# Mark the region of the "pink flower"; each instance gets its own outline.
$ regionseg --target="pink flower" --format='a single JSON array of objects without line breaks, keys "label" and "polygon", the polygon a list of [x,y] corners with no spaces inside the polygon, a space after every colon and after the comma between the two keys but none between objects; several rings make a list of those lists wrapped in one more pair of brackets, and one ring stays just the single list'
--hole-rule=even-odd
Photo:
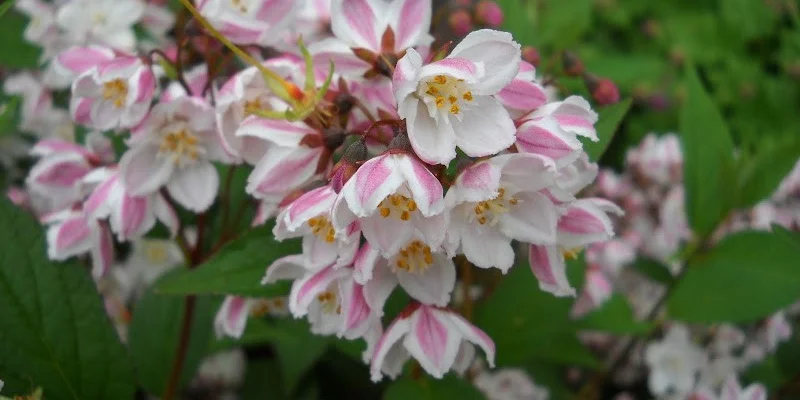
[{"label": "pink flower", "polygon": [[598,308],[607,301],[611,296],[614,291],[608,278],[599,267],[591,265],[587,269],[585,283],[581,293],[573,306],[571,313],[573,318],[579,318]]},{"label": "pink flower", "polygon": [[136,43],[136,38],[133,25],[141,19],[144,11],[144,2],[137,0],[73,0],[60,7],[57,13],[56,19],[59,26],[64,32],[64,36],[70,39],[71,43],[102,43],[111,47],[123,50],[134,50]]},{"label": "pink flower", "polygon": [[391,151],[366,161],[347,182],[342,189],[333,207],[332,220],[334,228],[341,232],[346,231],[353,222],[358,220],[364,235],[371,246],[377,249],[386,257],[394,256],[418,231],[424,243],[433,248],[438,248],[443,241],[447,227],[446,215],[442,214],[444,206],[443,199],[443,188],[434,175],[417,158],[402,152]]},{"label": "pink flower", "polygon": [[222,338],[226,336],[237,339],[241,337],[245,330],[247,321],[250,316],[260,317],[266,314],[280,316],[286,315],[286,304],[284,298],[280,297],[268,299],[264,298],[251,298],[229,295],[225,298],[216,315],[214,323],[215,333],[218,338]]},{"label": "pink flower", "polygon": [[432,7],[430,0],[332,0],[331,5],[331,28],[335,36],[312,44],[309,48],[319,66],[326,70],[330,61],[335,63],[336,73],[351,77],[362,76],[372,77],[389,72],[385,60],[397,60],[405,50],[419,46],[427,46],[434,40],[428,33],[431,21]]},{"label": "pink flower", "polygon": [[295,200],[282,210],[276,219],[276,224],[273,231],[277,240],[296,237],[302,237],[304,264],[312,268],[322,266],[331,265],[339,259],[348,260],[352,259],[359,246],[358,237],[361,235],[356,223],[343,235],[336,232],[331,222],[330,212],[336,199],[337,195],[330,186],[324,186],[307,192]]},{"label": "pink flower", "polygon": [[133,133],[128,142],[130,147],[120,160],[121,180],[131,195],[140,196],[154,192],[165,186],[171,197],[189,210],[199,212],[207,209],[216,197],[220,179],[211,160],[224,160],[225,156],[219,143],[214,124],[212,108],[203,100],[193,97],[179,97],[169,102],[157,104],[145,120]]},{"label": "pink flower", "polygon": [[415,238],[404,245],[397,254],[387,259],[380,256],[378,251],[365,244],[359,252],[354,264],[356,281],[364,284],[366,301],[379,316],[383,316],[383,307],[390,294],[398,285],[410,296],[421,303],[430,305],[445,306],[449,303],[456,282],[456,269],[452,259],[439,248],[432,248]]},{"label": "pink flower", "polygon": [[598,118],[597,114],[592,110],[586,100],[577,96],[571,96],[563,101],[546,104],[535,111],[522,118],[523,123],[517,128],[517,147],[520,151],[543,155],[552,158],[560,167],[574,161],[581,155],[582,145],[577,136],[584,136],[594,141],[598,140],[594,126]]},{"label": "pink flower", "polygon": [[540,288],[557,296],[575,296],[575,290],[569,283],[566,276],[565,256],[574,257],[577,250],[589,244],[607,240],[613,236],[613,225],[607,214],[611,213],[622,214],[622,210],[612,203],[604,199],[590,198],[575,201],[564,208],[557,224],[557,237],[556,244],[544,245],[532,244],[529,248],[529,260],[532,271],[539,281]]},{"label": "pink flower", "polygon": [[74,143],[59,139],[46,139],[39,142],[31,149],[31,155],[42,157],[31,169],[25,182],[31,191],[46,198],[50,201],[51,209],[60,209],[82,199],[84,194],[81,182],[83,177],[107,160],[109,156],[104,150],[108,142],[103,136],[90,135],[89,145],[96,148],[85,148]]},{"label": "pink flower", "polygon": [[282,39],[284,33],[294,22],[296,14],[303,2],[292,0],[199,0],[196,7],[204,17],[227,38],[233,42],[239,44],[272,45]]},{"label": "pink flower", "polygon": [[353,279],[353,266],[339,267],[332,265],[316,269],[309,269],[303,263],[303,256],[293,255],[276,260],[268,269],[262,285],[284,279],[294,280],[289,297],[289,310],[296,319],[307,315],[313,334],[326,335],[335,334],[339,337],[353,339],[365,336],[379,321],[368,305],[364,297],[364,288]]},{"label": "pink flower", "polygon": [[775,351],[780,343],[789,339],[792,335],[792,326],[788,320],[787,320],[785,312],[781,311],[771,316],[767,319],[762,332],[761,333],[761,338],[768,351]]},{"label": "pink flower", "polygon": [[667,184],[680,181],[682,165],[682,152],[679,139],[673,134],[666,135],[659,137],[652,133],[647,135],[641,143],[638,148],[629,150],[626,162],[640,174],[661,184]]},{"label": "pink flower", "polygon": [[482,30],[471,33],[458,44],[447,58],[424,66],[420,55],[411,48],[398,63],[393,74],[393,88],[398,107],[398,114],[406,120],[410,142],[418,156],[424,161],[434,164],[448,164],[456,155],[456,145],[469,156],[477,157],[491,155],[505,149],[514,143],[515,128],[512,119],[499,101],[494,96],[510,83],[518,72],[520,59],[520,47],[508,33],[489,30]]},{"label": "pink flower", "polygon": [[496,94],[496,98],[505,106],[513,118],[517,118],[538,108],[547,102],[547,96],[541,84],[536,80],[535,67],[527,62],[520,60],[518,73],[500,92]]},{"label": "pink flower", "polygon": [[384,373],[392,378],[400,374],[404,363],[411,357],[417,360],[422,368],[429,374],[436,378],[441,378],[453,367],[459,352],[463,346],[477,345],[485,352],[488,364],[493,368],[494,362],[495,346],[490,337],[458,314],[448,310],[415,303],[411,305],[397,317],[385,331],[375,346],[370,368],[373,382],[380,381]]},{"label": "pink flower", "polygon": [[120,242],[140,237],[149,231],[158,219],[168,227],[174,236],[177,232],[179,221],[176,213],[160,193],[153,193],[141,196],[134,196],[128,193],[119,178],[119,171],[114,168],[102,168],[94,171],[83,178],[84,183],[97,184],[94,190],[84,203],[84,212],[91,217],[97,219],[109,219],[111,230],[116,233]]},{"label": "pink flower", "polygon": [[554,244],[556,240],[556,227],[559,213],[557,207],[543,191],[554,184],[555,166],[548,158],[528,154],[517,153],[496,156],[488,160],[476,163],[464,169],[457,178],[454,185],[448,190],[445,201],[450,214],[450,224],[448,243],[452,250],[461,252],[475,265],[482,268],[497,267],[505,273],[514,263],[514,251],[511,245],[512,240],[543,245]]},{"label": "pink flower", "polygon": [[139,124],[148,112],[156,87],[156,80],[149,66],[145,65],[139,57],[123,55],[114,57],[112,50],[93,47],[86,48],[72,48],[58,57],[58,63],[68,70],[80,73],[72,85],[72,97],[69,111],[76,122],[101,130],[122,129],[131,128]]},{"label": "pink flower", "polygon": [[93,219],[89,219],[82,211],[67,210],[43,216],[43,223],[50,225],[46,233],[49,259],[62,261],[74,256],[90,253],[92,260],[92,275],[96,278],[103,276],[110,268],[114,260],[113,240],[109,229]]}]

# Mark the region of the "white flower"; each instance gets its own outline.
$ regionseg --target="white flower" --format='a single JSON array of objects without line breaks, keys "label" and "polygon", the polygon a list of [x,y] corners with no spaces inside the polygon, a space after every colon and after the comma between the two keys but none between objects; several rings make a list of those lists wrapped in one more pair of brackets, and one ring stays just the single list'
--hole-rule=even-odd
[{"label": "white flower", "polygon": [[695,386],[697,373],[707,364],[707,357],[702,348],[691,341],[687,327],[675,323],[660,342],[650,342],[645,351],[645,361],[650,371],[648,379],[648,386],[652,394],[659,396],[664,396],[670,394],[688,394]]}]

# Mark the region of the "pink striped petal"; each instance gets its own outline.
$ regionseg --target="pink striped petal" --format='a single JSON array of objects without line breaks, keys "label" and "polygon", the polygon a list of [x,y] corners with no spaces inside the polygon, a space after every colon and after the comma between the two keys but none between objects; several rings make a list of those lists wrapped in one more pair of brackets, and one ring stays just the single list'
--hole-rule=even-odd
[{"label": "pink striped petal", "polygon": [[556,122],[553,118],[546,117],[539,119],[529,120],[525,122],[517,128],[516,137],[517,148],[523,152],[538,154],[550,158],[559,162],[559,165],[564,165],[573,161],[579,156],[582,149],[582,145],[575,135],[562,131]]},{"label": "pink striped petal", "polygon": [[252,303],[249,299],[237,296],[226,296],[225,299],[215,317],[214,326],[217,338],[221,338],[227,336],[234,338],[240,338],[244,332]]},{"label": "pink striped petal", "polygon": [[[392,356],[397,357],[399,352],[394,349],[400,339],[410,331],[411,327],[410,321],[401,315],[392,322],[380,338],[374,347],[372,359],[370,365],[371,378],[373,382],[377,382],[381,380],[382,376],[382,371],[391,360]],[[404,358],[409,358],[406,352]]]},{"label": "pink striped petal", "polygon": [[379,203],[398,189],[403,182],[401,173],[395,170],[396,165],[393,160],[391,155],[385,154],[368,160],[361,166],[343,188],[340,195],[344,197],[350,210],[359,217],[365,217],[372,214],[376,209]]},{"label": "pink striped petal", "polygon": [[444,310],[435,310],[435,312],[443,316],[441,318],[449,318],[451,323],[465,339],[481,348],[485,353],[487,362],[490,368],[494,368],[494,361],[496,349],[493,340],[483,331],[469,322],[464,318],[452,312]]},{"label": "pink striped petal", "polygon": [[539,286],[541,290],[551,293],[559,297],[575,296],[576,292],[574,288],[570,285],[566,276],[566,265],[563,257],[556,246],[549,246],[529,245],[529,259],[531,270],[539,281]]},{"label": "pink striped petal", "polygon": [[342,275],[331,265],[313,273],[308,274],[303,278],[294,282],[289,297],[289,308],[293,315],[298,318],[307,314],[309,305],[315,300],[317,295],[325,291],[334,280]]},{"label": "pink striped petal", "polygon": [[430,44],[423,40],[428,33],[430,27],[433,7],[431,0],[396,0],[391,3],[391,8],[389,16],[390,24],[395,34],[395,50],[398,51],[412,47],[419,44]]},{"label": "pink striped petal", "polygon": [[495,95],[505,107],[515,110],[522,111],[531,111],[545,104],[547,100],[547,96],[542,87],[537,83],[526,80],[518,79],[514,79],[499,92]]},{"label": "pink striped petal", "polygon": [[108,48],[97,46],[91,46],[87,47],[73,47],[60,53],[54,60],[54,64],[55,68],[64,70],[76,75],[80,74],[94,67],[103,62],[106,62],[114,58],[114,51]]},{"label": "pink striped petal", "polygon": [[92,260],[92,274],[95,279],[105,276],[112,266],[114,261],[114,251],[113,240],[111,232],[107,225],[101,225],[95,235],[91,250]]},{"label": "pink striped petal", "polygon": [[407,184],[421,213],[426,217],[438,214],[442,212],[444,206],[443,199],[443,187],[437,178],[418,160],[410,156],[401,154],[391,156],[396,165],[395,169],[401,173]]},{"label": "pink striped petal", "polygon": [[364,48],[375,51],[379,50],[380,35],[384,32],[378,32],[378,27],[379,21],[369,0],[333,0],[331,7],[331,28],[336,37],[346,42],[352,46]]},{"label": "pink striped petal", "polygon": [[369,327],[369,317],[372,315],[371,310],[365,299],[364,295],[363,286],[358,284],[350,278],[340,285],[340,294],[342,306],[342,315],[344,319],[344,323],[339,334],[349,339],[354,339],[363,336],[366,331]]},{"label": "pink striped petal", "polygon": [[404,344],[411,355],[419,362],[423,369],[435,378],[440,379],[448,372],[454,363],[461,340],[461,335],[453,326],[431,307],[421,305],[411,317],[410,333],[405,337]]}]

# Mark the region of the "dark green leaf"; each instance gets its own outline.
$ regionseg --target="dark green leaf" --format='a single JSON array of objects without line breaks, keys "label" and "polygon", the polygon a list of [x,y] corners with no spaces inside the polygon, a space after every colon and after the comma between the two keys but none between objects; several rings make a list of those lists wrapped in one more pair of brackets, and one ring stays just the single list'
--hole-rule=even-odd
[{"label": "dark green leaf", "polygon": [[687,216],[691,226],[696,233],[702,236],[709,234],[727,214],[733,205],[735,183],[734,174],[733,145],[726,124],[717,108],[704,89],[694,68],[690,66],[686,72],[687,97],[682,107],[680,118],[684,163],[684,178]]},{"label": "dark green leaf", "polygon": [[630,305],[625,297],[616,293],[604,304],[598,309],[592,312],[580,321],[579,325],[581,329],[593,331],[600,331],[618,334],[624,334],[643,335],[648,333],[652,328],[652,324],[645,321],[638,321],[636,320]]},{"label": "dark green leaf", "polygon": [[708,253],[690,261],[687,273],[677,285],[668,302],[668,309],[671,316],[679,320],[702,323],[721,322],[745,322],[764,317],[796,301],[800,288],[800,270],[797,266],[800,249],[796,244],[777,235],[765,232],[742,232],[727,237]]},{"label": "dark green leaf", "polygon": [[302,378],[322,356],[328,347],[329,342],[328,338],[312,334],[306,321],[285,318],[268,322],[271,330],[282,332],[280,335],[276,335],[273,343],[277,352],[283,380],[284,391],[287,395],[293,392]]},{"label": "dark green leaf", "polygon": [[650,259],[646,259],[642,258],[635,261],[633,265],[635,269],[654,281],[662,284],[669,285],[674,282],[675,278],[669,270],[668,267],[657,261]]},{"label": "dark green leaf", "polygon": [[193,270],[184,270],[165,279],[156,286],[156,292],[167,294],[233,294],[245,296],[266,297],[284,295],[288,292],[288,285],[284,282],[264,286],[260,283],[268,266],[275,260],[286,255],[300,253],[300,244],[298,240],[288,240],[280,243],[273,239],[270,226],[261,226],[248,231],[225,246],[209,260]]},{"label": "dark green leaf", "polygon": [[[280,367],[276,359],[259,359],[251,362],[248,362],[241,390],[241,400],[263,400],[267,398],[270,400],[282,400],[290,398],[284,395],[284,392],[280,378]],[[269,396],[265,396],[268,392]]]},{"label": "dark green leaf", "polygon": [[740,188],[739,190],[738,207],[750,207],[762,200],[769,198],[775,191],[782,181],[792,170],[800,157],[800,139],[792,138],[761,150],[751,159],[745,165],[739,175]]},{"label": "dark green leaf", "polygon": [[800,373],[800,340],[798,340],[798,336],[794,336],[791,340],[780,344],[774,353],[769,355],[762,361],[748,368],[744,374],[744,381],[749,383],[758,382],[764,384],[770,392],[777,389]]},{"label": "dark green leaf", "polygon": [[596,128],[599,142],[584,141],[584,148],[589,156],[590,160],[595,161],[599,160],[611,142],[616,132],[625,116],[629,111],[633,100],[629,98],[612,105],[604,107],[599,110],[599,119]]},{"label": "dark green leaf", "polygon": [[391,384],[383,396],[384,400],[409,400],[407,399],[422,400],[456,399],[463,400],[478,400],[486,398],[475,387],[468,382],[451,374],[440,380],[428,378],[424,378],[417,380],[412,380],[408,378],[399,379]]},{"label": "dark green leaf", "polygon": [[[132,357],[135,363],[137,376],[140,384],[152,395],[162,395],[174,363],[186,304],[183,297],[159,295],[151,290],[146,292],[136,305],[129,330],[129,344]],[[197,297],[195,302],[189,343],[180,379],[181,387],[189,381],[207,352],[212,331],[214,311],[211,298],[205,297]],[[173,271],[160,280],[168,279],[182,271]]]},{"label": "dark green leaf", "polygon": [[11,373],[4,395],[30,393],[34,387],[42,386],[47,399],[132,399],[134,390],[131,367],[127,355],[106,315],[104,307],[95,285],[85,270],[75,263],[57,264],[47,260],[43,230],[32,217],[3,198],[0,202],[0,220],[4,224],[0,234],[0,320],[3,324],[0,334],[0,371]]},{"label": "dark green leaf", "polygon": [[11,68],[37,68],[40,51],[37,47],[27,42],[23,37],[23,32],[27,24],[27,19],[17,12],[11,11],[2,16],[0,20],[0,48],[0,66]]}]

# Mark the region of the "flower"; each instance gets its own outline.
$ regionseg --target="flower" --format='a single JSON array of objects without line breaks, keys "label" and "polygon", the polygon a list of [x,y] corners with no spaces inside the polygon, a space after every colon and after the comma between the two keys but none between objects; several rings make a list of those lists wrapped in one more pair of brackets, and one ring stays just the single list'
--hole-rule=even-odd
[{"label": "flower", "polygon": [[119,179],[119,171],[114,167],[96,169],[83,178],[84,183],[97,185],[84,204],[84,212],[91,217],[98,219],[109,218],[110,227],[117,235],[120,242],[144,236],[154,225],[157,218],[168,227],[173,236],[177,233],[179,222],[177,214],[160,193],[153,193],[141,196],[134,196],[129,193]]},{"label": "flower", "polygon": [[495,96],[505,107],[513,118],[517,118],[542,106],[547,102],[547,96],[541,84],[536,80],[535,67],[527,62],[520,61],[518,74],[499,92]]},{"label": "flower", "polygon": [[332,222],[335,229],[340,232],[346,231],[353,222],[358,220],[364,235],[371,246],[381,251],[385,257],[393,256],[419,231],[424,243],[433,248],[439,247],[443,241],[447,227],[446,215],[442,214],[444,207],[442,186],[433,174],[419,161],[409,154],[391,151],[366,161],[347,182],[342,189],[333,207]]},{"label": "flower", "polygon": [[110,268],[114,258],[113,240],[109,229],[98,222],[88,218],[82,211],[66,210],[43,216],[43,222],[50,225],[46,234],[49,258],[53,260],[62,261],[74,256],[90,253],[92,260],[92,275],[96,278],[103,276]]},{"label": "flower", "polygon": [[150,67],[144,64],[140,58],[126,55],[115,56],[112,50],[94,47],[70,49],[58,57],[58,62],[63,68],[80,74],[72,84],[72,98],[70,104],[70,113],[75,121],[99,130],[124,129],[133,127],[140,123],[147,113],[154,95],[156,86],[156,79]]},{"label": "flower", "polygon": [[258,298],[252,298],[231,295],[226,296],[215,317],[214,326],[216,337],[221,338],[227,336],[238,339],[242,336],[246,327],[247,320],[250,316],[259,317],[267,314],[282,316],[286,314],[287,308],[286,302],[283,297],[279,297],[270,299]]},{"label": "flower", "polygon": [[64,30],[73,43],[80,44],[91,42],[105,44],[113,48],[124,50],[133,50],[136,43],[136,37],[132,26],[140,20],[144,12],[144,2],[137,0],[73,0],[59,8],[56,18],[59,27]]},{"label": "flower", "polygon": [[192,211],[200,212],[209,208],[217,194],[219,183],[218,173],[211,160],[225,160],[214,126],[212,109],[203,99],[183,96],[170,101],[157,104],[145,120],[132,134],[128,142],[130,148],[122,157],[120,163],[121,181],[133,196],[140,196],[154,192],[164,186],[175,201]]},{"label": "flower", "polygon": [[372,380],[378,382],[384,374],[394,378],[401,372],[403,364],[411,357],[417,360],[422,368],[435,378],[441,378],[453,367],[459,352],[463,346],[477,345],[484,351],[488,364],[493,368],[494,362],[495,346],[490,337],[456,313],[449,310],[425,305],[414,302],[402,312],[385,331],[376,344],[370,366]]},{"label": "flower", "polygon": [[692,342],[690,338],[688,329],[684,325],[672,324],[662,341],[649,343],[645,350],[645,362],[650,370],[650,374],[648,378],[648,386],[652,394],[659,396],[667,395],[671,391],[676,394],[688,394],[694,387],[696,380],[696,375],[707,362],[707,357],[702,348]]},{"label": "flower", "polygon": [[489,30],[480,30],[471,33],[462,40],[445,59],[424,65],[420,54],[410,48],[398,62],[393,75],[393,88],[398,107],[398,114],[406,120],[409,138],[416,154],[424,161],[433,164],[448,164],[456,155],[456,145],[469,156],[478,157],[494,154],[514,144],[515,128],[510,116],[494,95],[501,91],[518,73],[520,58],[520,47],[508,33]]},{"label": "flower", "polygon": [[294,21],[298,10],[304,2],[293,0],[201,0],[197,2],[197,7],[201,14],[227,38],[234,43],[243,44],[269,45],[277,43],[282,39],[282,33],[289,28]]},{"label": "flower", "polygon": [[582,145],[577,136],[584,136],[594,141],[598,140],[594,126],[598,118],[597,114],[591,110],[589,103],[584,99],[578,96],[571,96],[562,101],[549,103],[539,108],[535,111],[521,118],[522,123],[518,127],[516,132],[517,142],[517,147],[520,151],[543,155],[552,158],[560,167],[573,162],[582,155]]},{"label": "flower", "polygon": [[482,268],[496,267],[505,273],[514,264],[514,251],[511,245],[512,240],[545,245],[556,243],[556,226],[559,214],[556,205],[543,191],[555,183],[555,165],[548,158],[527,154],[506,154],[473,164],[462,171],[446,194],[445,203],[450,215],[450,229],[448,233],[448,245],[453,253],[459,250],[475,265]]},{"label": "flower", "polygon": [[731,375],[725,381],[720,391],[719,396],[714,395],[711,391],[706,388],[701,389],[693,393],[689,398],[693,400],[767,400],[767,392],[764,386],[759,383],[754,383],[743,389],[735,375]]},{"label": "flower", "polygon": [[516,368],[504,368],[495,372],[483,371],[476,376],[474,380],[474,385],[490,400],[547,400],[551,397],[547,388],[537,385],[524,370]]}]

